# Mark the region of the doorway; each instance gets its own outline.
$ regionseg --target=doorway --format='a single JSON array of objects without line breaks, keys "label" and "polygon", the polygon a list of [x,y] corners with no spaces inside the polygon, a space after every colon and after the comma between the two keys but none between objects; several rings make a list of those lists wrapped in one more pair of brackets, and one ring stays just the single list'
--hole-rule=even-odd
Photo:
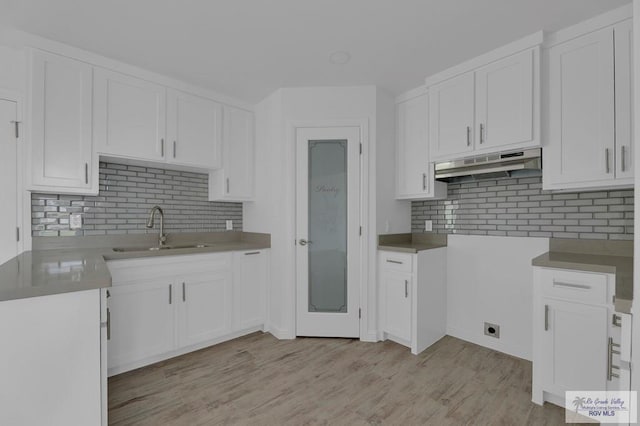
[{"label": "doorway", "polygon": [[296,129],[296,336],[343,337],[357,338],[360,334],[360,242],[360,188],[360,127],[337,127]]}]

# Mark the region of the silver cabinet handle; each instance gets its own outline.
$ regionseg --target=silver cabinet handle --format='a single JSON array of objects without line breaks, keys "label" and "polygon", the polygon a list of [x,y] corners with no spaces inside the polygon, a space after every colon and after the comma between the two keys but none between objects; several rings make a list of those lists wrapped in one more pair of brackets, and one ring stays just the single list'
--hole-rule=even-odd
[{"label": "silver cabinet handle", "polygon": [[621,346],[613,342],[613,338],[609,337],[608,342],[607,377],[608,381],[612,381],[613,378],[618,378],[620,377],[618,373],[614,373],[613,370],[618,370],[621,368],[613,364],[613,355],[616,354],[620,355],[620,351],[613,349]]},{"label": "silver cabinet handle", "polygon": [[164,155],[164,138],[161,138],[161,157],[164,157],[165,153]]},{"label": "silver cabinet handle", "polygon": [[228,177],[226,180],[226,193],[229,194],[230,190],[230,182]]},{"label": "silver cabinet handle", "polygon": [[423,191],[426,191],[426,173],[423,173],[422,177],[422,181]]},{"label": "silver cabinet handle", "polygon": [[626,168],[625,163],[625,145],[621,146],[621,171],[624,172]]},{"label": "silver cabinet handle", "polygon": [[620,316],[614,313],[612,316],[612,325],[618,327],[622,327],[621,321],[622,319]]},{"label": "silver cabinet handle", "polygon": [[176,156],[176,150],[177,142],[175,141],[173,141],[173,157],[175,160]]},{"label": "silver cabinet handle", "polygon": [[312,244],[312,241],[304,239],[300,239],[299,242],[300,245],[302,246],[306,246],[308,244]]},{"label": "silver cabinet handle", "polygon": [[484,126],[481,122],[479,132],[479,143],[482,144],[484,143]]},{"label": "silver cabinet handle", "polygon": [[553,286],[562,287],[573,289],[576,289],[587,290],[591,289],[591,286],[587,285],[570,283],[555,281],[553,281]]},{"label": "silver cabinet handle", "polygon": [[110,310],[111,309],[107,308],[107,340],[110,340],[111,338],[111,327],[110,314]]},{"label": "silver cabinet handle", "polygon": [[466,127],[467,142],[467,146],[470,146],[471,144],[471,127],[469,126]]},{"label": "silver cabinet handle", "polygon": [[243,254],[247,256],[250,255],[257,255],[261,253],[262,252],[256,251],[254,252],[248,252]]},{"label": "silver cabinet handle", "polygon": [[172,286],[170,283],[169,288],[169,304],[172,304]]},{"label": "silver cabinet handle", "polygon": [[408,280],[405,280],[405,298],[408,298]]},{"label": "silver cabinet handle", "polygon": [[544,327],[545,331],[548,331],[549,329],[549,306],[547,305],[545,305],[544,322]]},{"label": "silver cabinet handle", "polygon": [[89,183],[88,170],[88,163],[85,163],[85,183],[87,184]]},{"label": "silver cabinet handle", "polygon": [[183,302],[186,302],[186,286],[185,282],[182,282],[182,298]]},{"label": "silver cabinet handle", "polygon": [[399,264],[403,264],[403,262],[389,259],[387,259],[386,262],[390,263]]},{"label": "silver cabinet handle", "polygon": [[605,165],[606,173],[608,174],[610,173],[609,156],[609,150],[607,147],[605,150]]}]

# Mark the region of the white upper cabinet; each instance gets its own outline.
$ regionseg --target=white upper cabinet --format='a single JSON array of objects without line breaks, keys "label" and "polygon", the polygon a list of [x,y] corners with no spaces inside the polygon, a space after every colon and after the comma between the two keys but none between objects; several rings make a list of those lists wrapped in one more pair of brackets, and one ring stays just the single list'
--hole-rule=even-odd
[{"label": "white upper cabinet", "polygon": [[214,169],[220,167],[220,151],[222,124],[222,106],[211,100],[179,91],[168,89],[167,113],[167,159],[171,163],[208,169]]},{"label": "white upper cabinet", "polygon": [[68,193],[94,195],[98,193],[97,156],[94,162],[92,134],[92,85],[93,71],[91,66],[83,62],[33,49],[31,53],[30,105],[30,128],[31,170],[28,189],[45,192]]},{"label": "white upper cabinet", "polygon": [[225,106],[223,113],[222,167],[210,173],[209,182],[209,201],[223,200],[232,201],[250,201],[254,194],[255,143],[254,118],[254,113],[234,107]]},{"label": "white upper cabinet", "polygon": [[532,141],[534,137],[533,126],[534,112],[534,79],[533,72],[534,50],[527,50],[520,53],[495,62],[476,71],[475,75],[476,87],[476,103],[475,120],[476,126],[475,151],[496,151]]},{"label": "white upper cabinet", "polygon": [[396,199],[422,199],[438,197],[446,198],[446,184],[434,181],[434,174],[433,163],[429,163],[429,156],[427,126],[427,96],[424,92],[416,96],[396,102],[396,154],[397,158]]},{"label": "white upper cabinet", "polygon": [[119,73],[103,69],[96,68],[95,72],[94,93],[95,108],[94,115],[94,131],[96,146],[99,153],[125,158],[157,161],[164,159],[168,148],[165,140],[166,124],[166,88],[160,85]]},{"label": "white upper cabinet", "polygon": [[544,150],[545,186],[551,188],[567,183],[581,183],[613,180],[615,176],[613,164],[615,139],[614,52],[614,35],[611,27],[578,38],[551,48],[548,52],[549,77],[548,86],[549,101],[548,110],[549,140]]},{"label": "white upper cabinet", "polygon": [[633,164],[631,78],[632,57],[631,32],[631,20],[616,25],[604,28],[553,46],[548,49],[547,121],[548,135],[544,151],[544,189],[586,189],[633,184]]},{"label": "white upper cabinet", "polygon": [[473,151],[474,107],[475,99],[474,88],[475,84],[473,73],[466,73],[430,87],[429,88],[429,131],[432,159],[440,159],[462,157]]},{"label": "white upper cabinet", "polygon": [[633,53],[633,23],[631,19],[618,24],[614,27],[615,73],[615,83],[616,147],[616,167],[616,179],[623,179],[632,181],[634,176],[633,110],[633,68],[634,64]]},{"label": "white upper cabinet", "polygon": [[472,60],[427,79],[429,98],[429,138],[431,161],[447,161],[483,154],[518,150],[540,146],[540,46],[542,34],[538,33]]}]

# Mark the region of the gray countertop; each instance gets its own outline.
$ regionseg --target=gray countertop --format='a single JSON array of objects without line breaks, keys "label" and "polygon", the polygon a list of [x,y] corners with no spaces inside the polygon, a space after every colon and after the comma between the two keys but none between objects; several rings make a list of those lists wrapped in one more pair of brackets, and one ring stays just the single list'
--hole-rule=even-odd
[{"label": "gray countertop", "polygon": [[624,313],[630,313],[633,297],[633,246],[628,242],[620,242],[619,249],[612,248],[613,242],[599,243],[582,240],[578,245],[572,246],[570,241],[555,242],[552,238],[550,242],[550,251],[532,259],[532,265],[534,266],[592,272],[615,274],[616,278],[615,287],[615,310]]},{"label": "gray countertop", "polygon": [[270,236],[266,234],[235,232],[227,233],[194,233],[169,235],[167,244],[182,245],[204,243],[209,246],[198,248],[187,248],[153,251],[146,250],[119,252],[112,251],[114,247],[152,247],[158,237],[152,235],[101,237],[45,237],[34,240],[34,250],[23,253],[0,266],[0,301],[11,300],[102,288],[111,286],[111,278],[106,261],[113,260],[147,257],[168,256],[265,249],[270,247]]},{"label": "gray countertop", "polygon": [[445,247],[447,246],[447,234],[421,233],[406,233],[404,234],[387,234],[378,236],[378,249],[380,250],[410,253],[415,253],[426,250]]}]

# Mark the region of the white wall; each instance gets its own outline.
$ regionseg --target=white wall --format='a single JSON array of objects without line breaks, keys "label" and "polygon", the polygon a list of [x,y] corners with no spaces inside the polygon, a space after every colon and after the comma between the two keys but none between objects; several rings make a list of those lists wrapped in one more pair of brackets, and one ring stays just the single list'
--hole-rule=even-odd
[{"label": "white wall", "polygon": [[[634,0],[633,4],[634,62],[635,71],[634,78],[634,128],[636,129],[634,133],[635,153],[635,164],[640,164],[640,140],[639,142],[640,128],[640,0]],[[632,375],[631,379],[632,385],[632,390],[640,391],[640,297],[640,257],[634,252],[634,294],[636,299],[632,306],[633,321],[632,340]],[[636,212],[640,211],[640,172],[636,172],[635,177],[635,203],[634,208]],[[640,247],[640,215],[636,214],[634,221],[634,247]],[[638,406],[640,406],[640,392],[638,394]]]},{"label": "white wall", "polygon": [[[533,309],[532,292],[533,280],[531,260],[537,256],[548,251],[548,238],[449,235],[447,253],[447,334],[490,348],[528,360],[532,360],[532,315]],[[500,339],[484,336],[484,321],[500,325]]]},{"label": "white wall", "polygon": [[[270,295],[270,331],[279,338],[295,338],[295,156],[293,126],[300,123],[317,123],[337,121],[358,121],[365,120],[368,124],[363,142],[369,170],[375,170],[375,159],[377,130],[376,123],[378,115],[377,102],[378,90],[372,86],[352,87],[321,87],[280,89],[261,102],[256,108],[257,153],[256,190],[258,197],[255,202],[245,204],[243,222],[245,231],[266,232],[272,234],[272,269]],[[369,256],[362,260],[367,276],[362,277],[369,288],[368,297],[375,292],[375,254],[377,228],[376,204],[377,192],[374,179],[367,189],[369,197],[368,205],[363,207],[363,214],[371,225],[364,229],[363,238],[367,239]],[[368,302],[363,307],[364,339],[375,339],[377,314],[374,303]],[[393,125],[386,118],[382,124],[384,136],[383,149],[390,152],[386,144],[393,141]],[[410,220],[409,209],[396,215],[390,207],[386,213],[406,222],[406,230]],[[387,113],[391,99],[385,96],[381,110],[381,116]],[[389,118],[393,121],[393,111]]]}]

